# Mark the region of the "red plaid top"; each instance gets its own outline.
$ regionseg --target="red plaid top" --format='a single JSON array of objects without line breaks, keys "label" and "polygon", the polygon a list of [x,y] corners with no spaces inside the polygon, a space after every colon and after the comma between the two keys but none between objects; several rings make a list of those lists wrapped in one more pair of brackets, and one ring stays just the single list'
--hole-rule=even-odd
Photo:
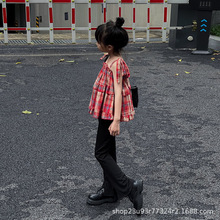
[{"label": "red plaid top", "polygon": [[[128,121],[133,119],[135,113],[132,100],[131,88],[129,80],[130,74],[128,67],[125,62],[122,58],[118,58],[117,60],[112,63],[110,68],[106,62],[103,63],[103,66],[94,84],[91,98],[89,106],[89,113],[95,118],[100,118],[107,120],[114,120],[114,84],[113,73],[111,69],[112,64],[116,62],[116,74],[118,84],[119,82],[119,77],[122,73],[122,102],[121,117],[121,121]],[[105,54],[101,59],[107,58]]]}]

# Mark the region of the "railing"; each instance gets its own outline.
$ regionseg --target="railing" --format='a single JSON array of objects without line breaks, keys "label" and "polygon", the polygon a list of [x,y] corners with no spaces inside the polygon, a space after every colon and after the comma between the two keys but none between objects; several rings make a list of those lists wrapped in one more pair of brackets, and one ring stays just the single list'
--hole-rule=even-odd
[{"label": "railing", "polygon": [[[117,5],[117,11],[118,16],[123,16],[122,10],[125,5],[130,5],[132,8],[132,15],[130,16],[132,20],[132,25],[128,27],[125,26],[124,28],[131,32],[133,41],[134,43],[136,40],[136,31],[146,31],[146,42],[150,42],[150,31],[161,31],[162,37],[162,42],[165,42],[167,33],[168,25],[168,0],[0,0],[0,4],[2,5],[2,13],[3,27],[0,27],[0,31],[4,32],[4,43],[7,44],[9,40],[8,37],[9,37],[8,32],[13,31],[21,31],[26,33],[27,43],[31,43],[31,37],[33,32],[40,31],[49,31],[49,39],[50,43],[54,43],[54,31],[67,31],[72,34],[72,43],[76,43],[76,35],[77,31],[88,31],[88,42],[92,42],[92,32],[97,28],[92,26],[93,13],[92,12],[92,4],[102,4],[102,21],[105,22],[110,18],[107,18],[107,5],[113,4]],[[26,27],[8,27],[8,21],[7,9],[8,4],[24,4],[25,9]],[[42,4],[42,3],[46,4],[48,8],[48,13],[49,23],[48,27],[32,27],[31,23],[30,4]],[[53,6],[60,3],[68,4],[71,9],[71,25],[68,27],[54,27],[54,15]],[[87,5],[88,9],[87,11],[88,23],[87,27],[80,27],[76,25],[76,4],[82,4]],[[151,21],[152,13],[151,8],[153,4],[162,4],[163,9],[163,13],[162,17],[161,26],[151,26]],[[139,27],[137,23],[136,24],[136,19],[142,16],[137,10],[136,8],[138,4],[142,4],[146,11],[147,16],[144,27]],[[81,16],[86,16],[82,14]]]}]

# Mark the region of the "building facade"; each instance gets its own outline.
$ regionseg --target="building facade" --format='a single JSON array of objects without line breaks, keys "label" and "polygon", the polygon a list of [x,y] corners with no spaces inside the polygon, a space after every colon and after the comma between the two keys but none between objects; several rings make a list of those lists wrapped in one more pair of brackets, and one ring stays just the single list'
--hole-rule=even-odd
[{"label": "building facade", "polygon": [[[49,17],[48,4],[44,3],[37,3],[35,4],[30,4],[31,27],[36,27],[36,25],[40,27],[49,27]],[[53,5],[53,19],[54,27],[71,27],[71,3],[57,3]],[[26,27],[25,8],[25,4],[13,4],[7,3],[7,19],[8,27]],[[76,22],[76,27],[88,27],[88,4],[76,4]],[[156,27],[161,26],[161,22],[163,19],[163,4],[151,4],[151,17],[150,26]],[[91,23],[92,27],[96,27],[103,22],[103,4],[92,4],[92,18]],[[136,23],[138,27],[146,27],[147,15],[146,4],[136,4]],[[122,11],[122,15],[125,19],[125,26],[130,27],[132,26],[132,4],[123,4]],[[107,4],[106,10],[107,12],[107,19],[115,19],[118,15],[118,4]],[[212,24],[220,24],[220,11],[213,11],[213,15]],[[0,3],[0,27],[3,27],[2,11],[2,7]],[[170,23],[171,4],[168,7],[168,27]]]}]

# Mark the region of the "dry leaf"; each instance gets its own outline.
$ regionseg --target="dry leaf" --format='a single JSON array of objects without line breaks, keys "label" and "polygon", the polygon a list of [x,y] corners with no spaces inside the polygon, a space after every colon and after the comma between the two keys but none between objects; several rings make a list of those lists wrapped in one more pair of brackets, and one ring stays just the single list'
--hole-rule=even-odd
[{"label": "dry leaf", "polygon": [[60,59],[59,62],[62,62],[66,59]]},{"label": "dry leaf", "polygon": [[21,64],[21,62],[17,62],[16,65],[19,64]]},{"label": "dry leaf", "polygon": [[190,74],[190,72],[185,71],[186,74]]},{"label": "dry leaf", "polygon": [[32,114],[32,112],[27,110],[21,112],[24,114]]}]

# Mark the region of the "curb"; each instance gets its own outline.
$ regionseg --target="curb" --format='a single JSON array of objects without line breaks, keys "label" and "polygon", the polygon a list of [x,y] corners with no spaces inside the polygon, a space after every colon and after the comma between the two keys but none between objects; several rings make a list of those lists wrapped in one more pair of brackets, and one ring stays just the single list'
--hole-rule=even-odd
[{"label": "curb", "polygon": [[216,50],[220,50],[220,37],[212,35],[210,35],[209,42],[209,48]]}]

